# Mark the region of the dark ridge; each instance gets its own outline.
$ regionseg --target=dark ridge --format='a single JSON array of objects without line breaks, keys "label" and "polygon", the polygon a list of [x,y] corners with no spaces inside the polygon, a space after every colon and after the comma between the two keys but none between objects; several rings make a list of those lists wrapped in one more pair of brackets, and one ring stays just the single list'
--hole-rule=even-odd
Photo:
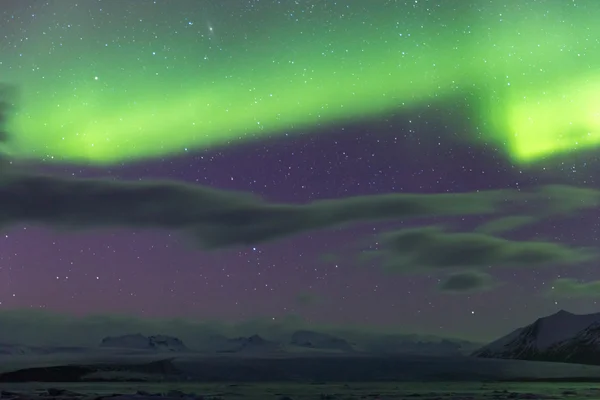
[{"label": "dark ridge", "polygon": [[95,372],[95,368],[83,366],[56,366],[52,367],[28,368],[0,374],[0,382],[76,382],[81,380],[86,375]]},{"label": "dark ridge", "polygon": [[26,368],[0,374],[0,382],[68,382],[91,381],[106,381],[102,378],[87,379],[88,375],[97,372],[131,372],[167,376],[172,376],[179,375],[180,371],[174,366],[171,359],[167,359],[141,364],[121,364],[73,365],[44,367]]},{"label": "dark ridge", "polygon": [[567,377],[545,378],[515,378],[500,380],[495,380],[491,382],[504,382],[508,383],[510,382],[521,383],[519,382],[528,383],[528,382],[535,383],[541,383],[545,382],[550,383],[595,383],[600,382],[600,377]]}]

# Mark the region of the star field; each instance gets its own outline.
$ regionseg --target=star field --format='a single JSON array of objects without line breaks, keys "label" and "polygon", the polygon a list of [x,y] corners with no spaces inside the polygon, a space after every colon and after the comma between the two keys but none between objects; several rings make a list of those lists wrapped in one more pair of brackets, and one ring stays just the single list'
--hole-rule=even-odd
[{"label": "star field", "polygon": [[[553,182],[598,189],[597,155],[582,148],[598,143],[597,95],[592,91],[599,71],[590,12],[599,8],[595,1],[540,1],[499,6],[487,1],[408,2],[388,1],[372,7],[352,0],[322,3],[243,0],[224,3],[207,1],[64,1],[55,4],[41,1],[6,1],[0,10],[0,79],[19,88],[14,155],[35,161],[34,167],[64,177],[99,177],[145,181],[162,178],[250,192],[278,202],[303,203],[315,200],[388,193],[447,193],[494,189],[524,189]],[[541,269],[489,267],[487,272],[504,284],[491,291],[450,295],[438,290],[441,274],[389,274],[376,264],[358,265],[360,248],[378,249],[377,233],[415,225],[415,221],[368,223],[307,233],[264,244],[208,252],[191,248],[184,238],[172,232],[120,229],[71,233],[29,225],[5,230],[0,239],[0,308],[35,308],[84,315],[95,313],[130,313],[143,316],[236,320],[257,318],[280,319],[296,314],[310,322],[401,327],[407,331],[488,339],[562,308],[577,312],[599,311],[595,298],[555,298],[541,295],[557,277],[591,281],[600,279],[594,263]],[[534,238],[596,248],[600,213],[592,209],[573,217],[553,219],[518,231],[514,239]],[[471,216],[427,220],[469,230],[488,219]],[[473,56],[484,49],[485,64],[476,64]],[[576,126],[564,137],[564,124]],[[508,62],[506,51],[520,61]],[[581,23],[571,32],[576,17]],[[305,295],[318,301],[301,301]]]}]

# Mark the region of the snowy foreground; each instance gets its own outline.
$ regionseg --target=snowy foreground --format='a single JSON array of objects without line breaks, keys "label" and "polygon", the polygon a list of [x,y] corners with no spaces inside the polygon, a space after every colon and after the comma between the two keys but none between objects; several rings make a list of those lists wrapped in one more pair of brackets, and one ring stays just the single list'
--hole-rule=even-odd
[{"label": "snowy foreground", "polygon": [[600,399],[600,390],[594,385],[587,384],[533,383],[500,383],[436,382],[424,383],[405,382],[399,383],[302,384],[286,383],[262,384],[142,384],[104,383],[64,384],[59,387],[40,384],[13,384],[3,385],[2,399],[73,400],[143,400],[152,399],[225,400],[229,399],[242,400],[352,400],[357,399],[454,400],[554,399]]}]

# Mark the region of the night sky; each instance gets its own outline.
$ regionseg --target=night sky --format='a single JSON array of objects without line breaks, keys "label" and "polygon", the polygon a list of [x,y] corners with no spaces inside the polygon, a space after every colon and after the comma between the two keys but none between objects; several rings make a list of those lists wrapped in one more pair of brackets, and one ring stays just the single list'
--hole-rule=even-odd
[{"label": "night sky", "polygon": [[[446,193],[496,189],[527,189],[552,182],[599,190],[594,144],[600,142],[598,117],[600,74],[598,28],[590,28],[600,8],[596,1],[516,1],[502,2],[466,0],[428,1],[156,0],[72,1],[3,0],[0,6],[0,81],[18,87],[11,153],[30,168],[66,177],[106,177],[117,180],[149,180],[160,178],[251,192],[274,202],[304,203],[315,200],[388,193]],[[378,248],[377,234],[392,229],[450,222],[455,230],[469,231],[490,218],[473,216],[362,224],[301,234],[267,243],[211,251],[194,249],[179,233],[156,230],[108,229],[73,233],[29,225],[6,229],[0,241],[0,307],[7,309],[35,308],[81,315],[118,312],[150,317],[239,320],[299,315],[310,323],[350,324],[486,340],[563,308],[576,313],[600,311],[592,291],[583,296],[545,296],[547,290],[557,278],[572,278],[584,283],[600,279],[596,261],[540,268],[491,266],[484,269],[500,284],[490,290],[449,294],[439,289],[444,273],[389,273],[376,262],[359,263],[359,250]],[[552,241],[571,246],[597,247],[599,211],[589,210],[572,216],[551,219],[519,229],[511,238]]]}]

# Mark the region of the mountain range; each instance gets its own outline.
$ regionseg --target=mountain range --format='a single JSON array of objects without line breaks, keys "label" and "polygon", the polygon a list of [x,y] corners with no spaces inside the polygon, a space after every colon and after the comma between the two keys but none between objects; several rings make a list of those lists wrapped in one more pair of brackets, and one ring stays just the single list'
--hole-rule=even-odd
[{"label": "mountain range", "polygon": [[104,337],[97,346],[79,347],[53,346],[31,346],[24,344],[0,343],[0,355],[36,355],[88,353],[105,354],[178,353],[214,354],[253,356],[278,356],[306,354],[371,354],[375,355],[414,354],[441,355],[464,355],[476,347],[473,343],[459,340],[412,337],[408,335],[377,335],[373,337],[353,337],[349,339],[328,333],[309,330],[300,330],[275,338],[266,338],[256,334],[246,336],[230,337],[220,334],[213,334],[195,342],[195,346],[188,346],[179,338],[162,334],[147,336],[139,333]]},{"label": "mountain range", "polygon": [[170,336],[165,335],[147,336],[139,334],[129,334],[115,337],[109,336],[104,338],[100,343],[100,347],[120,348],[146,350],[151,350],[159,352],[184,352],[189,350],[180,339]]},{"label": "mountain range", "polygon": [[209,354],[270,355],[277,355],[305,353],[354,354],[417,354],[440,355],[464,355],[476,348],[475,344],[464,340],[444,339],[426,339],[404,335],[379,335],[375,337],[350,339],[328,333],[309,330],[298,330],[286,336],[276,338],[266,338],[257,334],[247,336],[229,337],[219,334],[214,334],[207,337],[197,346],[187,346],[180,339],[166,335],[146,336],[139,334],[129,334],[120,336],[103,338],[99,347],[106,348],[136,350],[142,350],[154,352],[189,352]]}]

